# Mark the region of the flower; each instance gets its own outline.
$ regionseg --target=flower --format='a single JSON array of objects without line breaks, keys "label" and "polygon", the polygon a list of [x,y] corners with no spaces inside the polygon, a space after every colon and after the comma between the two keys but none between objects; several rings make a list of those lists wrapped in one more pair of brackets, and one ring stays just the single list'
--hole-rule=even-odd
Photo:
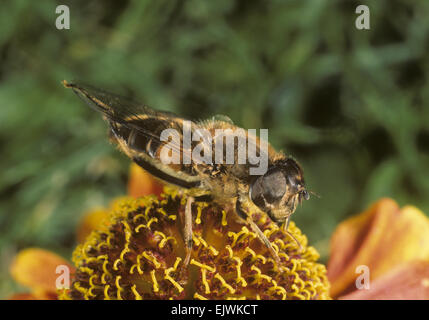
[{"label": "flower", "polygon": [[[129,178],[127,187],[129,196],[136,198],[142,197],[148,195],[155,195],[159,197],[163,190],[163,184],[157,180],[146,171],[136,164],[132,163],[129,170]],[[108,223],[109,213],[111,211],[117,209],[117,205],[121,203],[122,200],[127,198],[126,196],[124,197],[117,197],[111,202],[109,208],[98,207],[91,210],[85,214],[84,218],[80,224],[77,231],[77,239],[79,243],[82,243],[91,232],[96,229],[102,224]]]},{"label": "flower", "polygon": [[[54,299],[58,299],[58,292],[55,283],[59,275],[56,272],[56,268],[60,265],[65,265],[69,267],[72,277],[75,269],[70,262],[54,253],[42,248],[26,248],[18,253],[10,267],[10,273],[16,282],[30,289],[30,292],[17,293],[8,299],[17,300]],[[118,197],[111,202],[109,208],[95,208],[86,213],[77,230],[76,235],[78,243],[82,243],[90,235],[92,231],[109,222],[109,211],[116,209],[118,204],[128,197]],[[136,197],[148,195],[159,195],[162,190],[162,184],[151,177],[151,175],[133,163],[130,167],[130,177],[128,185],[128,191],[131,196]]]},{"label": "flower", "polygon": [[[429,219],[419,210],[411,205],[400,209],[396,202],[391,199],[385,198],[375,203],[366,211],[354,217],[347,219],[338,226],[331,239],[331,255],[328,265],[328,276],[331,283],[331,296],[343,299],[429,299]],[[355,282],[357,277],[356,268],[361,265],[367,266],[370,273],[370,289],[356,290]]]},{"label": "flower", "polygon": [[185,247],[182,239],[181,218],[187,198],[173,189],[165,188],[161,198],[151,196],[135,199],[127,198],[111,214],[110,221],[93,232],[86,241],[76,248],[73,257],[77,270],[70,290],[65,290],[59,298],[66,299],[265,299],[328,299],[329,286],[324,266],[316,262],[319,256],[315,249],[307,245],[307,239],[292,222],[289,229],[303,247],[302,251],[292,238],[264,215],[253,213],[253,218],[278,252],[284,268],[279,267],[266,248],[252,231],[237,221],[237,215],[231,210],[222,208],[214,203],[194,203],[193,208],[193,248],[189,265],[184,266]]},{"label": "flower", "polygon": [[[293,240],[262,214],[252,213],[252,217],[270,240],[285,266],[281,270],[267,250],[252,231],[236,220],[236,214],[230,209],[221,207],[214,203],[194,203],[193,208],[193,243],[192,258],[188,266],[182,265],[185,252],[182,236],[182,217],[186,198],[176,190],[167,187],[161,194],[161,185],[136,165],[131,165],[128,189],[130,196],[116,198],[107,209],[98,208],[91,211],[84,219],[79,227],[77,235],[79,244],[73,255],[76,270],[67,261],[55,254],[41,248],[31,248],[20,251],[9,269],[18,283],[30,288],[30,292],[16,294],[10,299],[58,299],[55,283],[57,278],[56,267],[61,264],[70,267],[72,278],[71,289],[59,291],[59,299],[180,299],[184,298],[205,299],[284,299],[325,299],[331,296],[338,299],[429,299],[429,219],[419,210],[412,206],[399,207],[392,199],[381,199],[364,212],[339,224],[331,239],[331,252],[327,274],[325,267],[317,262],[318,254],[314,248],[307,245],[307,240],[292,221],[288,229],[304,248],[301,252]],[[367,266],[369,271],[370,289],[356,290],[357,271],[359,266]]]},{"label": "flower", "polygon": [[155,195],[159,196],[162,193],[164,185],[150,174],[135,163],[133,162],[130,166],[129,174],[128,189],[128,195],[129,195],[135,198],[141,197],[147,195]]},{"label": "flower", "polygon": [[16,294],[9,299],[15,300],[44,300],[57,299],[56,281],[58,277],[57,271],[57,267],[62,265],[68,267],[72,274],[74,271],[74,267],[64,259],[57,255],[46,250],[38,248],[28,248],[21,251],[15,258],[10,267],[10,272],[13,277],[18,283],[31,289],[31,293],[24,293]]}]

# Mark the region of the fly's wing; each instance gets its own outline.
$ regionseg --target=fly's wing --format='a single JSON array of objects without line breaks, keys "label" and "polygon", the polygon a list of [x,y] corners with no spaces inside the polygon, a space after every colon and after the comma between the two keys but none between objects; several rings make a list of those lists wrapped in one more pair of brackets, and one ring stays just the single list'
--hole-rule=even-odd
[{"label": "fly's wing", "polygon": [[[94,109],[102,113],[109,124],[114,139],[123,152],[127,154],[133,161],[155,176],[169,183],[188,188],[197,187],[200,183],[200,178],[194,170],[191,163],[184,164],[183,158],[191,159],[190,154],[191,150],[183,148],[183,127],[189,125],[191,131],[195,124],[178,117],[172,113],[157,111],[117,95],[100,90],[93,87],[64,81],[65,87],[70,88],[83,100]],[[178,160],[168,164],[160,159],[163,154]],[[161,135],[168,128],[168,139],[161,139]],[[166,147],[167,153],[162,153],[163,147]]]}]

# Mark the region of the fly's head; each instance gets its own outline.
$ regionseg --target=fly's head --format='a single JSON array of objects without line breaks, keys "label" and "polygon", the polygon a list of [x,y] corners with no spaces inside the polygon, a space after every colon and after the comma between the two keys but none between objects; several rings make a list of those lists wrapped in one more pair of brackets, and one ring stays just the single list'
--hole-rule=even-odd
[{"label": "fly's head", "polygon": [[296,161],[290,158],[286,158],[275,161],[265,174],[255,179],[251,185],[249,193],[251,199],[255,205],[259,207],[262,211],[266,212],[273,221],[279,224],[284,223],[289,216],[294,213],[299,203],[309,199],[309,194],[305,187],[302,168]]}]

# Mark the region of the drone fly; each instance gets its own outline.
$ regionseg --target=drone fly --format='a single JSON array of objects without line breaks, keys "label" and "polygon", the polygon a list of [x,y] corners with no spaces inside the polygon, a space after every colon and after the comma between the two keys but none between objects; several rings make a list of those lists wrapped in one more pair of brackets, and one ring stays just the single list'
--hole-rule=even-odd
[{"label": "drone fly", "polygon": [[[109,125],[112,138],[123,152],[137,164],[157,178],[183,189],[187,196],[184,218],[184,240],[186,248],[185,267],[189,262],[192,246],[192,202],[210,199],[225,206],[234,208],[239,218],[253,230],[268,249],[276,261],[281,261],[270,242],[248,213],[259,210],[268,215],[270,219],[280,226],[301,246],[297,240],[287,231],[290,217],[303,199],[308,200],[309,194],[305,186],[302,168],[294,159],[274,150],[268,143],[251,132],[235,126],[229,118],[224,116],[217,116],[205,121],[193,122],[179,117],[172,113],[155,110],[117,95],[89,86],[63,81],[64,86],[73,90],[77,95],[94,109],[100,112]],[[228,156],[227,152],[219,154],[219,143],[225,141],[225,148],[233,148],[232,156]],[[260,171],[256,159],[266,159],[266,170]],[[255,153],[252,159],[243,160],[240,154],[249,156],[251,149]]]}]

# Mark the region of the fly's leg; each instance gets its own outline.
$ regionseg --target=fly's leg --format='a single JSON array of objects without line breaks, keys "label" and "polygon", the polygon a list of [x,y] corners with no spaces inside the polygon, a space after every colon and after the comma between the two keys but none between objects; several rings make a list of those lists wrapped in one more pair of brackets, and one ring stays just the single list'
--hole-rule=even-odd
[{"label": "fly's leg", "polygon": [[303,250],[303,248],[301,244],[288,230],[289,223],[290,221],[290,217],[288,217],[285,222],[283,226],[283,230],[296,242],[299,248],[299,251],[302,252]]},{"label": "fly's leg", "polygon": [[[185,247],[185,258],[181,267],[180,278],[186,279],[186,273],[188,265],[189,265],[192,251],[193,242],[192,238],[193,234],[192,229],[192,203],[197,202],[203,201],[204,202],[210,201],[211,197],[210,195],[204,195],[202,196],[194,197],[188,196],[185,207],[185,211],[184,215],[185,216],[181,215],[181,219],[183,223],[183,235]],[[186,280],[182,280],[184,281],[179,281],[182,285],[186,285]]]},{"label": "fly's leg", "polygon": [[190,260],[192,249],[192,243],[193,245],[192,238],[192,203],[194,202],[194,198],[192,197],[188,197],[187,200],[185,208],[184,237],[185,246],[186,252],[185,260],[184,261],[183,266],[185,269],[188,265]]},{"label": "fly's leg", "polygon": [[189,264],[191,255],[193,242],[192,239],[193,234],[192,229],[192,204],[195,202],[208,201],[212,197],[209,195],[205,195],[201,196],[195,197],[188,196],[185,208],[184,227],[184,238],[186,253],[185,259],[182,267],[186,268]]},{"label": "fly's leg", "polygon": [[187,283],[187,268],[189,264],[191,256],[193,243],[192,240],[192,203],[194,202],[194,198],[189,196],[186,201],[184,217],[181,214],[181,218],[183,225],[183,235],[185,247],[185,257],[182,265],[179,272],[179,283],[184,287]]},{"label": "fly's leg", "polygon": [[258,226],[247,213],[243,210],[242,204],[239,199],[238,201],[237,199],[236,206],[236,211],[239,216],[246,221],[247,224],[251,227],[252,231],[256,233],[261,242],[266,246],[272,256],[279,267],[281,270],[281,262],[277,252],[274,249],[268,238],[265,235]]}]

